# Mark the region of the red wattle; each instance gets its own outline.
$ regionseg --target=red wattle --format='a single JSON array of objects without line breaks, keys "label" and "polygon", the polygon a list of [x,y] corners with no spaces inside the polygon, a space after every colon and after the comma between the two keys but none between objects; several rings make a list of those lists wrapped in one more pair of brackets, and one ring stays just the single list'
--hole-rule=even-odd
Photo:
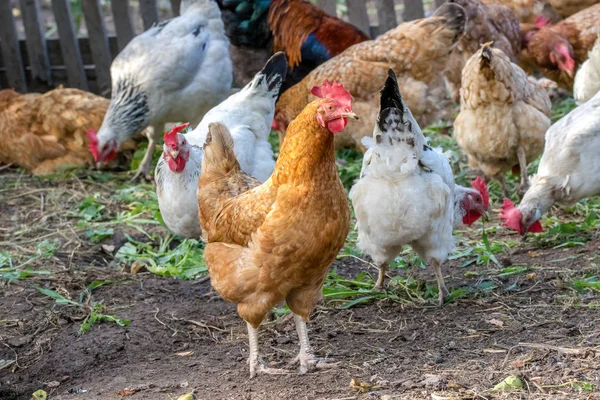
[{"label": "red wattle", "polygon": [[332,133],[338,133],[344,130],[345,127],[347,123],[347,119],[345,118],[337,118],[339,119],[330,120],[332,121],[328,122],[327,127]]},{"label": "red wattle", "polygon": [[168,161],[168,165],[170,169],[174,172],[180,172],[184,170],[185,169],[186,161],[181,157],[177,157],[176,161],[175,159],[169,157]]},{"label": "red wattle", "polygon": [[464,224],[470,226],[475,222],[481,217],[481,214],[473,210],[469,210],[463,218],[462,220]]},{"label": "red wattle", "polygon": [[543,232],[543,228],[539,220],[530,225],[529,232],[536,233],[538,233]]}]

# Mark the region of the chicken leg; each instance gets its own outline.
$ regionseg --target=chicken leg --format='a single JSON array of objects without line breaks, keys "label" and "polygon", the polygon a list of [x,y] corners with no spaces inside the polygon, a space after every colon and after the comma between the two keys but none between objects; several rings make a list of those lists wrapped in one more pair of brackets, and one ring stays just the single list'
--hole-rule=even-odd
[{"label": "chicken leg", "polygon": [[435,259],[431,260],[431,264],[434,270],[438,284],[438,302],[439,306],[442,306],[447,298],[451,295],[447,288],[441,271],[441,264]]},{"label": "chicken leg", "polygon": [[247,323],[248,332],[249,340],[249,346],[250,348],[248,362],[250,369],[250,378],[254,378],[257,373],[270,374],[285,374],[290,372],[284,369],[268,368],[259,356],[258,347],[258,329],[254,328],[250,323]]},{"label": "chicken leg", "polygon": [[385,280],[385,274],[388,266],[388,262],[385,262],[379,266],[379,269],[377,281],[374,287],[373,288],[374,291],[380,291],[383,289],[383,285]]},{"label": "chicken leg", "polygon": [[309,342],[308,331],[306,323],[301,315],[294,314],[294,318],[296,325],[297,332],[299,337],[300,351],[298,355],[292,360],[290,364],[300,363],[299,374],[305,374],[310,370],[314,368],[319,369],[325,369],[338,367],[340,362],[328,363],[323,359],[316,357],[312,348]]},{"label": "chicken leg", "polygon": [[148,180],[151,180],[150,173],[153,155],[156,144],[159,140],[160,136],[163,132],[164,124],[158,124],[152,126],[152,132],[148,133],[147,129],[145,135],[148,139],[148,146],[145,153],[143,158],[135,174],[130,181],[137,181],[141,177]]},{"label": "chicken leg", "polygon": [[526,153],[523,147],[519,146],[517,149],[517,153],[520,169],[520,184],[517,192],[520,198],[522,199],[529,186],[528,182],[527,171]]}]

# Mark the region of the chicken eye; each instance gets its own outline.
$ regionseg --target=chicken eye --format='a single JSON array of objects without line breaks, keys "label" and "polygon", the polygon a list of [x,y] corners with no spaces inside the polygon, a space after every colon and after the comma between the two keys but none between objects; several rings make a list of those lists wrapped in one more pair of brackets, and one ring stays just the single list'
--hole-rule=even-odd
[{"label": "chicken eye", "polygon": [[476,202],[479,203],[481,202],[481,198],[476,198]]},{"label": "chicken eye", "polygon": [[333,110],[333,106],[329,105],[328,108],[329,111]]}]

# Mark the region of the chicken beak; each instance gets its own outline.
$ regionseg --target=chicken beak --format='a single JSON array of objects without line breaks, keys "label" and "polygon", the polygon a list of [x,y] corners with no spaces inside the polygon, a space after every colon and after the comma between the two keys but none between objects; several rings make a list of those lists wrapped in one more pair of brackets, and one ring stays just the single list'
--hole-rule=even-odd
[{"label": "chicken beak", "polygon": [[354,119],[355,120],[359,120],[359,119],[358,115],[353,112],[345,112],[341,114],[342,117]]},{"label": "chicken beak", "polygon": [[177,149],[171,149],[170,151],[169,149],[169,154],[172,159],[175,160],[177,159],[179,154],[179,150]]},{"label": "chicken beak", "polygon": [[487,210],[483,210],[483,211],[482,215],[485,220],[488,221],[490,220],[489,214]]}]

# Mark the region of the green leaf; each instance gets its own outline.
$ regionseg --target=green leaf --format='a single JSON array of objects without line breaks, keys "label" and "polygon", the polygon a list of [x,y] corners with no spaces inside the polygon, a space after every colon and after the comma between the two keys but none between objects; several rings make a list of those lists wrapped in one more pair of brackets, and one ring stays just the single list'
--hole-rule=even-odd
[{"label": "green leaf", "polygon": [[523,389],[523,385],[522,381],[516,376],[512,375],[506,378],[501,382],[495,386],[493,390],[498,391],[509,391],[517,389]]},{"label": "green leaf", "polygon": [[68,299],[56,292],[52,290],[39,287],[35,286],[37,287],[35,288],[43,294],[54,299],[57,304],[62,305],[80,306],[80,303],[78,303],[74,301]]}]

